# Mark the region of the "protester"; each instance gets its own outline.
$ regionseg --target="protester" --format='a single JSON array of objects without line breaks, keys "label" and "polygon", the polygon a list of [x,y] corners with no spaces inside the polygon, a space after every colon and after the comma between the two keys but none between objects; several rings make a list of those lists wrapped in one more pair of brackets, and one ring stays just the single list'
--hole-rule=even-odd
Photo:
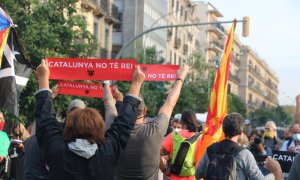
[{"label": "protester", "polygon": [[292,139],[290,140],[285,141],[282,146],[280,150],[281,151],[286,151],[298,153],[300,152],[300,127],[298,123],[296,124],[294,124],[291,129],[292,129]]},{"label": "protester", "polygon": [[11,165],[10,170],[11,168],[10,174],[10,178],[8,179],[20,180],[23,178],[23,174],[24,170],[23,171],[24,165],[23,167],[24,159],[25,145],[24,145],[26,141],[29,137],[29,134],[26,129],[23,123],[19,122],[17,122],[13,124],[11,130],[11,143],[9,149],[9,154],[11,161]]},{"label": "protester", "polygon": [[[35,127],[35,120],[33,124],[32,122],[32,132],[30,138],[29,137],[25,144],[26,151],[24,155],[24,175],[23,180],[41,180],[45,179],[45,180],[49,178],[49,171],[44,159],[39,155],[39,150],[35,134],[36,125]],[[82,109],[86,108],[86,107],[85,103],[81,100],[80,99],[76,99],[71,101],[68,105],[67,110],[67,115],[71,113],[73,111],[77,109]],[[54,99],[58,94],[59,87],[57,85],[51,88],[52,94],[52,99]],[[59,122],[58,124],[60,125],[62,129],[60,130],[63,130],[63,124]]]},{"label": "protester", "polygon": [[[295,158],[293,162],[292,166],[289,173],[288,180],[296,180],[300,179],[300,154],[298,154]],[[300,94],[296,96],[296,118],[298,122],[299,126],[300,124]]]},{"label": "protester", "polygon": [[287,140],[292,140],[292,126],[288,125],[290,126],[285,127],[284,130],[284,139]]},{"label": "protester", "polygon": [[49,175],[48,176],[48,171],[46,163],[44,158],[40,156],[39,150],[36,137],[35,135],[36,129],[36,125],[35,120],[32,124],[31,132],[31,136],[26,140],[25,144],[25,148],[26,150],[24,154],[24,161],[23,165],[24,167],[23,180],[47,180]]},{"label": "protester", "polygon": [[7,159],[8,151],[10,143],[9,139],[7,135],[4,131],[2,131],[4,127],[5,123],[5,119],[3,114],[0,110],[0,178],[4,176],[7,176],[6,168],[5,167]]},{"label": "protester", "polygon": [[[224,119],[222,124],[222,128],[225,135],[225,139],[219,142],[215,143],[208,147],[206,151],[198,165],[196,171],[196,179],[202,178],[207,179],[211,176],[210,172],[215,172],[213,166],[209,166],[211,161],[216,160],[212,158],[217,154],[224,156],[225,155],[230,155],[226,157],[234,156],[233,162],[236,166],[232,171],[231,177],[235,175],[234,179],[244,179],[248,178],[249,180],[272,179],[274,177],[270,175],[266,176],[263,176],[256,163],[254,157],[248,149],[238,146],[237,143],[238,139],[240,136],[244,127],[244,118],[240,114],[236,113],[229,113]],[[268,157],[265,162],[265,166],[268,170],[274,174],[276,180],[282,180],[282,174],[281,169],[279,163],[272,158]],[[214,176],[224,176],[225,179],[225,174],[214,173]],[[217,163],[216,167],[218,171],[222,168]],[[227,163],[226,161],[222,163]]]},{"label": "protester", "polygon": [[[189,180],[194,180],[195,178],[194,174],[196,167],[195,160],[196,154],[199,149],[200,143],[199,139],[201,133],[197,133],[198,131],[198,125],[195,113],[191,109],[183,110],[180,124],[180,128],[176,130],[165,138],[162,143],[162,151],[166,151],[166,152],[171,154],[171,164],[169,170],[166,166],[159,167],[166,175],[170,175],[170,180],[182,179]],[[187,148],[188,154],[184,154],[187,150],[181,147],[183,141],[187,141],[189,138],[191,146]],[[180,162],[175,159],[184,159]]]},{"label": "protester", "polygon": [[43,59],[36,72],[39,82],[39,90],[36,95],[37,100],[35,114],[37,129],[36,135],[39,146],[40,152],[45,159],[49,169],[49,179],[109,179],[112,177],[106,172],[112,168],[116,162],[121,148],[125,148],[130,135],[130,131],[135,122],[137,115],[137,108],[140,102],[138,97],[141,86],[145,78],[145,76],[138,66],[135,69],[128,95],[125,96],[120,115],[116,117],[113,123],[104,136],[104,123],[100,114],[95,110],[91,108],[77,109],[72,112],[67,116],[66,123],[63,134],[54,130],[59,127],[55,122],[56,120],[54,108],[49,87],[49,70],[48,63]]},{"label": "protester", "polygon": [[160,146],[168,127],[169,121],[174,107],[179,97],[182,86],[188,72],[189,68],[186,64],[177,72],[177,80],[175,81],[173,89],[170,92],[164,104],[160,109],[157,116],[154,119],[154,121],[147,123],[144,119],[147,109],[144,101],[142,101],[138,108],[138,115],[132,133],[131,131],[130,139],[128,143],[126,148],[121,152],[115,172],[115,179],[119,180],[132,179],[144,179],[156,179],[159,171],[160,151]]},{"label": "protester", "polygon": [[247,148],[249,145],[249,143],[247,135],[244,133],[242,133],[237,142],[237,144],[243,147]]},{"label": "protester", "polygon": [[249,142],[249,147],[248,147],[250,151],[254,156],[255,157],[259,156],[266,155],[266,152],[263,146],[262,141],[262,135],[259,131],[255,130],[253,130],[250,135]]},{"label": "protester", "polygon": [[274,121],[267,121],[265,125],[265,130],[263,144],[266,151],[267,155],[272,155],[272,150],[279,150],[281,147],[283,143],[277,136],[276,129],[276,125]]},{"label": "protester", "polygon": [[176,132],[179,133],[181,129],[181,124],[179,119],[175,118],[172,120],[172,127],[171,125],[172,129],[172,132]]}]

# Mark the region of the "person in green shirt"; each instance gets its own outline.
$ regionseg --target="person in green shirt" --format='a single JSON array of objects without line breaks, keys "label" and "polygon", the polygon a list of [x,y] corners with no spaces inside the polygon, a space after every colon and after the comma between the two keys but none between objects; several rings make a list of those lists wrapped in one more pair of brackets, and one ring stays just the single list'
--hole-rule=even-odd
[{"label": "person in green shirt", "polygon": [[0,163],[2,162],[7,155],[8,154],[8,150],[10,143],[9,139],[7,135],[4,131],[2,131],[4,127],[5,121],[3,113],[0,110]]}]

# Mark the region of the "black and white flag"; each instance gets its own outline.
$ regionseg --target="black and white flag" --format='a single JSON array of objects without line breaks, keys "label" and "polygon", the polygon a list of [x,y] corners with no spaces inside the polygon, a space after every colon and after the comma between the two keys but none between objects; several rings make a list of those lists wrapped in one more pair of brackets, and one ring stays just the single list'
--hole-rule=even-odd
[{"label": "black and white flag", "polygon": [[19,110],[18,105],[20,94],[27,83],[29,79],[28,79],[32,71],[29,59],[26,54],[22,46],[19,38],[15,29],[11,27],[10,30],[6,45],[4,49],[4,55],[2,59],[2,63],[0,71],[0,107],[12,113],[17,116],[19,116]]}]

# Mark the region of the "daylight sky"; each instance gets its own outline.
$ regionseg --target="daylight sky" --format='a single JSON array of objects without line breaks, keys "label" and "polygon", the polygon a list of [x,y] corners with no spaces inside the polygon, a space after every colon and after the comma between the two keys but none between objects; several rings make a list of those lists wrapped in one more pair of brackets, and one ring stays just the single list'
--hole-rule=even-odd
[{"label": "daylight sky", "polygon": [[203,2],[209,2],[219,10],[224,16],[221,20],[230,20],[235,18],[240,19],[244,16],[250,16],[250,36],[246,38],[242,37],[241,23],[237,25],[236,33],[243,44],[248,45],[263,59],[264,59],[272,70],[276,73],[280,80],[279,89],[279,101],[280,105],[295,104],[295,97],[298,93],[300,94],[300,19],[300,0],[211,0]]}]

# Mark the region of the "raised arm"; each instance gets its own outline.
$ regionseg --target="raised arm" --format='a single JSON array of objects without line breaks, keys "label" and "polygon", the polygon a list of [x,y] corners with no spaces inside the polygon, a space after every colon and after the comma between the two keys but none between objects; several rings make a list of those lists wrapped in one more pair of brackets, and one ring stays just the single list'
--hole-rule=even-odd
[{"label": "raised arm", "polygon": [[189,70],[188,64],[187,66],[185,63],[177,73],[177,80],[176,80],[174,85],[173,88],[168,95],[168,96],[164,104],[159,111],[159,115],[161,113],[164,113],[168,118],[169,119],[176,104],[180,94],[183,84]]},{"label": "raised arm", "polygon": [[[61,131],[59,127],[56,122],[56,116],[53,103],[51,91],[49,88],[49,78],[50,70],[49,72],[48,62],[42,59],[41,63],[36,70],[36,75],[38,79],[39,85],[39,90],[36,94],[35,118],[36,120],[36,135],[40,153],[42,158],[45,158],[47,163],[50,167],[57,162],[62,154],[64,147],[64,143]],[[48,154],[51,153],[51,156]],[[52,155],[57,154],[54,156]]]},{"label": "raised arm", "polygon": [[104,80],[103,85],[104,93],[103,91],[104,96],[103,101],[104,101],[105,113],[105,130],[106,132],[108,128],[109,129],[114,120],[117,116],[118,114],[115,105],[115,101],[112,95],[112,93],[110,87],[109,81],[105,81]]},{"label": "raised arm", "polygon": [[118,156],[120,152],[121,148],[125,148],[130,136],[130,132],[134,125],[137,117],[137,109],[139,104],[141,100],[138,96],[139,95],[141,86],[145,78],[144,73],[140,70],[139,66],[137,66],[134,73],[129,91],[127,95],[125,96],[123,104],[119,114],[115,119],[111,126],[107,131],[105,135],[105,143],[101,146],[102,152],[108,152],[104,158],[109,158],[110,161],[116,163]]}]

